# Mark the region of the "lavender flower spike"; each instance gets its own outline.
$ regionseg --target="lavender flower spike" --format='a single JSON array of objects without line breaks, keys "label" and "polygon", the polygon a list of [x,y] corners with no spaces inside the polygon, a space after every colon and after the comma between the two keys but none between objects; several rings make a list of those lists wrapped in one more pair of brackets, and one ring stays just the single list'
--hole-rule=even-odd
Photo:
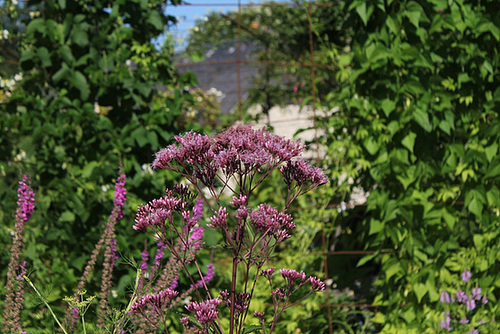
[{"label": "lavender flower spike", "polygon": [[449,304],[450,302],[450,296],[448,292],[444,291],[443,291],[440,296],[440,302],[443,303]]},{"label": "lavender flower spike", "polygon": [[467,270],[462,273],[462,281],[465,282],[469,282],[470,278],[471,280],[472,275],[470,271]]},{"label": "lavender flower spike", "polygon": [[17,333],[21,332],[21,317],[22,303],[16,302],[16,299],[22,298],[23,292],[22,285],[24,281],[18,280],[24,270],[24,266],[21,265],[21,250],[25,225],[31,216],[34,208],[35,195],[28,183],[28,177],[24,174],[22,179],[19,183],[17,207],[15,219],[13,242],[10,251],[10,261],[8,267],[6,287],[6,297],[4,307],[4,332],[8,332]]}]

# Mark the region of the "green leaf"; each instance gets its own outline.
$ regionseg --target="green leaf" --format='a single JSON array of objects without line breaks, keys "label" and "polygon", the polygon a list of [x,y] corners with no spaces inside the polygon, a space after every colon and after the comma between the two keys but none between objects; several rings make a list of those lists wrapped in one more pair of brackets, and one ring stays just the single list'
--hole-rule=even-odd
[{"label": "green leaf", "polygon": [[483,249],[483,248],[485,245],[485,241],[482,235],[476,234],[473,237],[474,247],[475,245],[476,249]]},{"label": "green leaf", "polygon": [[473,197],[468,206],[468,210],[472,213],[478,218],[480,218],[482,214],[483,206],[483,204],[475,197]]},{"label": "green leaf", "polygon": [[427,294],[428,291],[427,286],[421,283],[416,283],[414,286],[413,290],[416,296],[419,303],[421,302],[423,297]]},{"label": "green leaf", "polygon": [[360,17],[366,27],[370,15],[367,10],[365,1],[361,1],[359,5],[356,7],[356,11]]},{"label": "green leaf", "polygon": [[93,173],[95,168],[96,169],[98,166],[98,162],[96,161],[91,161],[87,164],[86,164],[82,171],[82,176],[85,178],[89,178]]},{"label": "green leaf", "polygon": [[364,265],[365,264],[370,261],[378,255],[379,255],[378,253],[374,253],[362,257],[358,262],[356,266],[356,267],[360,267]]},{"label": "green leaf", "polygon": [[60,219],[61,221],[66,222],[74,222],[75,220],[75,214],[73,212],[69,211],[65,211],[61,214]]},{"label": "green leaf", "polygon": [[20,66],[22,70],[26,71],[30,70],[34,67],[34,63],[33,58],[35,57],[35,53],[33,50],[29,50],[21,54],[20,61]]},{"label": "green leaf", "polygon": [[68,73],[70,73],[70,69],[68,67],[65,63],[63,63],[61,68],[52,76],[52,80],[56,83],[58,83],[61,79],[65,78]]},{"label": "green leaf", "polygon": [[89,43],[88,36],[87,32],[82,29],[78,26],[76,26],[73,28],[72,35],[72,41],[76,44],[81,47],[85,47]]},{"label": "green leaf", "polygon": [[50,57],[50,54],[47,48],[45,47],[40,47],[37,51],[38,59],[39,57],[42,66],[45,67],[50,67],[52,64]]},{"label": "green leaf", "polygon": [[396,102],[389,99],[384,99],[381,104],[381,107],[383,111],[387,118],[393,111],[394,111],[396,106]]},{"label": "green leaf", "polygon": [[364,140],[364,145],[367,150],[371,155],[375,155],[379,149],[379,145],[376,140],[373,137],[369,137]]},{"label": "green leaf", "polygon": [[402,141],[402,145],[408,149],[411,153],[413,153],[415,140],[416,138],[416,134],[412,132],[410,132]]},{"label": "green leaf", "polygon": [[63,45],[59,48],[58,53],[64,61],[65,62],[70,66],[72,65],[74,61],[74,57],[73,57],[71,48],[67,45]]},{"label": "green leaf", "polygon": [[419,21],[421,14],[422,13],[418,12],[412,11],[414,12],[407,12],[405,13],[408,18],[413,25],[418,28],[419,26]]},{"label": "green leaf", "polygon": [[399,34],[399,31],[398,26],[395,20],[390,16],[388,16],[386,20],[386,24],[387,26],[393,34]]},{"label": "green leaf", "polygon": [[155,11],[153,11],[149,17],[147,21],[149,23],[154,26],[157,30],[162,30],[163,28],[163,23],[161,17],[159,13]]},{"label": "green leaf", "polygon": [[384,228],[384,223],[380,221],[375,219],[371,219],[370,222],[370,228],[369,233],[370,235],[375,234],[381,232]]},{"label": "green leaf", "polygon": [[131,137],[136,141],[139,146],[140,147],[144,147],[147,143],[148,145],[148,139],[147,132],[144,127],[140,127],[136,129],[131,133]]},{"label": "green leaf", "polygon": [[498,149],[498,145],[497,143],[493,143],[493,144],[485,148],[485,152],[488,162],[491,162],[493,158],[497,155]]},{"label": "green leaf", "polygon": [[262,329],[262,326],[260,325],[253,325],[245,327],[244,326],[243,333],[243,334],[254,333],[256,332],[261,333]]},{"label": "green leaf", "polygon": [[26,28],[26,37],[30,38],[34,38],[35,36],[34,37],[35,32],[44,33],[45,31],[45,20],[41,18],[38,18],[31,20],[28,24]]},{"label": "green leaf", "polygon": [[430,122],[428,113],[422,109],[418,108],[416,108],[413,112],[412,114],[413,118],[426,132],[430,132],[432,131],[432,127],[431,122]]},{"label": "green leaf", "polygon": [[490,178],[494,178],[500,176],[500,163],[495,163],[497,164],[490,164],[488,168],[487,172],[485,176],[486,179]]},{"label": "green leaf", "polygon": [[81,99],[85,100],[89,97],[90,90],[89,86],[85,77],[82,73],[78,71],[74,71],[70,76],[70,80],[73,86],[79,90],[80,90]]}]

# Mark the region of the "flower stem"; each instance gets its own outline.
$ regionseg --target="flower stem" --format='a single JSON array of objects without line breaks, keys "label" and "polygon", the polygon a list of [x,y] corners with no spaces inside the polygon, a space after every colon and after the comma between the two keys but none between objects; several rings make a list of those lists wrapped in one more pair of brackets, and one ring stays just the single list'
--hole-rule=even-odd
[{"label": "flower stem", "polygon": [[58,325],[65,334],[68,334],[65,329],[60,322],[54,313],[52,309],[43,297],[29,278],[25,275],[23,275],[23,277],[28,283],[32,288],[38,296],[46,306],[57,323]]}]

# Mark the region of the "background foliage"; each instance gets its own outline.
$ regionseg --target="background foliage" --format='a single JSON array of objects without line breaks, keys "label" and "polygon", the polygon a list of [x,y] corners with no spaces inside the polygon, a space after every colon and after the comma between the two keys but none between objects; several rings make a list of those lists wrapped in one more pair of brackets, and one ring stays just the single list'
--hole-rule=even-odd
[{"label": "background foliage", "polygon": [[[128,206],[118,242],[124,257],[140,252],[141,239],[137,239],[130,225],[137,205],[163,192],[165,185],[174,178],[167,173],[157,173],[153,179],[149,166],[154,152],[166,145],[173,135],[184,131],[192,125],[181,116],[181,109],[193,103],[191,96],[184,88],[196,84],[196,79],[189,73],[179,77],[172,63],[172,49],[169,40],[159,49],[152,43],[153,39],[164,33],[175,21],[166,8],[179,2],[118,1],[38,1],[22,2],[16,6],[10,1],[4,2],[3,14],[16,24],[11,36],[10,46],[13,53],[18,53],[22,79],[1,102],[0,123],[2,134],[0,138],[0,198],[1,242],[7,246],[10,242],[11,223],[15,209],[15,190],[21,172],[32,176],[37,202],[36,212],[27,229],[25,255],[33,271],[33,281],[46,290],[50,302],[71,294],[93,247],[112,209],[112,184],[121,166],[127,175]],[[130,278],[124,265],[118,290],[123,294]],[[1,267],[6,269],[9,256],[4,246],[0,259]],[[28,306],[29,312],[36,313],[44,307],[36,304]]]},{"label": "background foliage", "polygon": [[[440,313],[435,308],[443,287],[456,284],[461,271],[469,268],[492,302],[487,305],[491,314],[498,315],[497,301],[500,281],[498,274],[498,247],[495,241],[499,229],[500,125],[498,114],[500,100],[499,79],[499,59],[500,23],[498,15],[498,1],[397,1],[379,2],[347,1],[341,3],[344,19],[338,34],[343,37],[345,44],[327,50],[331,60],[338,67],[336,88],[322,101],[329,108],[323,123],[332,166],[338,162],[354,182],[350,187],[361,187],[370,194],[365,205],[344,216],[340,224],[353,230],[357,245],[377,252],[359,261],[358,268],[380,264],[380,271],[377,275],[375,303],[381,306],[375,320],[382,324],[384,332],[398,332],[404,329],[418,332],[439,330]],[[391,253],[382,256],[383,250]]]}]

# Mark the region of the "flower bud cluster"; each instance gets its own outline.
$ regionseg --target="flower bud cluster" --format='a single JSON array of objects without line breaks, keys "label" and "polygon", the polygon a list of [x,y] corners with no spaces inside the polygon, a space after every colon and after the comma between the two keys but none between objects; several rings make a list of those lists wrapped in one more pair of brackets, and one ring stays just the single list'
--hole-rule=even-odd
[{"label": "flower bud cluster", "polygon": [[187,305],[186,308],[188,311],[193,313],[197,321],[204,327],[209,326],[217,319],[218,313],[217,308],[222,301],[218,299],[210,299],[200,302],[192,302]]}]

